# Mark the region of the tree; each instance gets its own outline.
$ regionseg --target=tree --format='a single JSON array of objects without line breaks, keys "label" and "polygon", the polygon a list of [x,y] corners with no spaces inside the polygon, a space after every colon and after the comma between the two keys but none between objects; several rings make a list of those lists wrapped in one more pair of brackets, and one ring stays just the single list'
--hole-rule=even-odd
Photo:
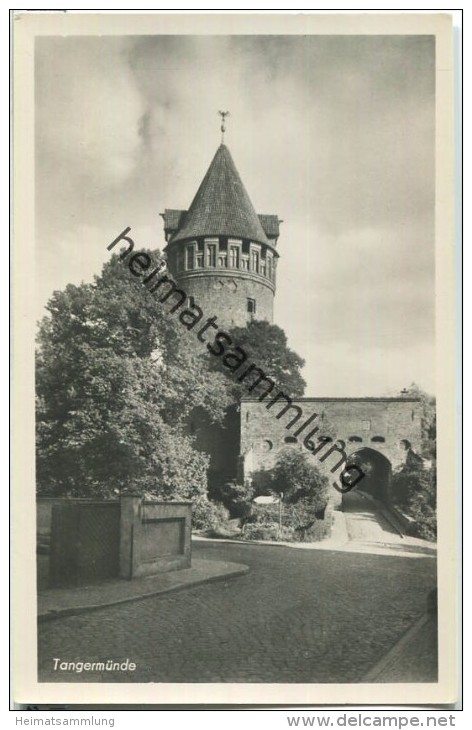
[{"label": "tree", "polygon": [[[113,256],[93,284],[69,285],[61,292],[55,292],[47,306],[48,315],[42,321],[39,328],[36,378],[37,384],[37,473],[40,492],[49,494],[108,495],[127,487],[163,498],[190,498],[206,492],[207,456],[195,450],[192,437],[187,433],[186,422],[193,409],[200,408],[214,421],[222,420],[228,401],[223,375],[205,369],[205,355],[196,350],[187,332],[176,324],[165,305],[156,300],[117,257]],[[157,264],[160,254],[151,254]]]},{"label": "tree", "polygon": [[[288,446],[281,451],[273,468],[265,472],[263,484],[255,485],[255,491],[261,491],[266,495],[270,492],[283,500],[283,504],[268,504],[254,505],[250,512],[244,516],[244,536],[254,539],[276,539],[282,535],[284,539],[297,540],[318,540],[328,536],[331,528],[330,518],[325,521],[325,512],[328,501],[329,479],[322,474],[306,452]],[[282,534],[279,529],[279,519],[282,523]]]},{"label": "tree", "polygon": [[407,395],[419,398],[421,402],[421,434],[422,438],[421,451],[421,456],[432,461],[429,469],[422,460],[403,465],[392,477],[392,491],[399,506],[414,518],[416,534],[427,539],[435,539],[436,535],[436,404],[435,397],[426,393],[417,384],[413,383],[406,390]]},{"label": "tree", "polygon": [[406,390],[407,395],[419,398],[421,402],[422,414],[421,412],[422,456],[428,459],[436,459],[436,398],[422,390],[414,381]]},{"label": "tree", "polygon": [[436,491],[437,487],[436,482],[436,471],[432,469],[428,471],[424,470],[418,474],[418,489],[411,493],[407,505],[407,511],[415,520],[416,535],[425,539],[435,540],[437,535],[436,498],[437,500]]},{"label": "tree", "polygon": [[[286,335],[280,327],[264,321],[252,320],[244,327],[234,327],[228,332],[233,344],[247,355],[246,365],[253,364],[273,380],[277,387],[291,397],[302,397],[306,384],[300,372],[306,361],[288,347]],[[243,397],[249,395],[256,397],[263,393],[268,384],[263,382],[252,390],[248,391],[249,386],[254,382],[249,378],[243,382],[239,383],[237,378],[241,375],[242,369],[235,374],[226,368],[220,359],[216,360],[213,356],[210,361],[210,368],[223,373],[228,379],[228,388],[234,402],[240,402]]]},{"label": "tree", "polygon": [[288,447],[282,450],[270,475],[270,491],[278,495],[283,493],[286,504],[295,504],[302,502],[311,506],[315,512],[324,509],[328,500],[328,480],[310,458],[308,454],[300,450]]},{"label": "tree", "polygon": [[405,468],[395,473],[392,478],[392,491],[397,505],[416,520],[413,529],[416,535],[428,539],[435,539],[436,535],[436,468],[426,469],[419,467],[413,468]]}]

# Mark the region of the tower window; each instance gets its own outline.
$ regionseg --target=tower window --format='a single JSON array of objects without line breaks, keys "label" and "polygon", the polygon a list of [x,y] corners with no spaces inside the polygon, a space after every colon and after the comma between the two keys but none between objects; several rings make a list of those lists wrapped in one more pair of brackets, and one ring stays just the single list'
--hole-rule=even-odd
[{"label": "tower window", "polygon": [[257,313],[256,312],[256,303],[255,299],[249,298],[247,300],[247,309],[248,313],[253,314]]},{"label": "tower window", "polygon": [[186,250],[186,267],[189,271],[189,269],[194,269],[195,267],[195,250],[193,244],[192,246],[188,246]]},{"label": "tower window", "polygon": [[197,268],[203,268],[203,253],[198,253],[196,259],[197,257]]},{"label": "tower window", "polygon": [[252,270],[258,273],[259,271],[259,253],[256,251],[252,251],[251,254],[251,260]]},{"label": "tower window", "polygon": [[273,274],[272,267],[272,259],[269,255],[267,258],[267,275],[269,279],[272,279]]},{"label": "tower window", "polygon": [[216,267],[216,245],[214,244],[208,244],[207,247],[207,265],[211,267]]},{"label": "tower window", "polygon": [[239,268],[239,248],[236,246],[230,246],[230,267],[233,268]]},{"label": "tower window", "polygon": [[370,440],[373,442],[383,443],[385,442],[385,438],[381,436],[375,436]]}]

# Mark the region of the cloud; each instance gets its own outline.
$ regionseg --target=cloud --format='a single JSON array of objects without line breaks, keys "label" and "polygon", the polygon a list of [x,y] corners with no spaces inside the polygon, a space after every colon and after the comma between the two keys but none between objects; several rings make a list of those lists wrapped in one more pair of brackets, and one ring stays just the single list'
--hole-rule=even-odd
[{"label": "cloud", "polygon": [[[331,350],[339,373],[347,376],[354,361],[361,367],[345,395],[365,386],[367,395],[383,377],[386,386],[421,379],[412,370],[415,357],[419,373],[427,373],[434,333],[434,39],[426,36],[144,36],[39,38],[36,57],[37,195],[37,255],[41,277],[38,304],[42,307],[52,289],[98,273],[106,245],[128,225],[138,246],[163,247],[161,213],[165,207],[188,208],[219,142],[219,109],[231,110],[226,140],[257,212],[276,213],[285,221],[282,225],[275,317],[288,333],[291,345],[307,359],[307,380]],[[388,356],[395,373],[379,363]],[[381,368],[377,378],[372,363]]]},{"label": "cloud", "polygon": [[139,147],[138,123],[141,113],[142,99],[134,87],[124,52],[123,41],[108,40],[105,54],[103,38],[38,38],[36,59],[37,143],[40,162],[51,166],[56,162],[59,172],[85,181],[94,178],[100,182],[113,187],[122,183],[131,173],[135,164]]}]

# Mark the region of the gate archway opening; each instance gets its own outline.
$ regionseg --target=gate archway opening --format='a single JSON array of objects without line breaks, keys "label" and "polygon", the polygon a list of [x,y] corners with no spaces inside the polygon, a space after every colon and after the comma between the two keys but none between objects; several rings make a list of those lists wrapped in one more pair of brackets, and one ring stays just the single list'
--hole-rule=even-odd
[{"label": "gate archway opening", "polygon": [[357,450],[350,455],[348,459],[348,463],[355,464],[360,467],[365,475],[359,483],[359,489],[384,502],[388,502],[389,498],[392,470],[391,461],[381,453],[368,447],[364,447]]}]

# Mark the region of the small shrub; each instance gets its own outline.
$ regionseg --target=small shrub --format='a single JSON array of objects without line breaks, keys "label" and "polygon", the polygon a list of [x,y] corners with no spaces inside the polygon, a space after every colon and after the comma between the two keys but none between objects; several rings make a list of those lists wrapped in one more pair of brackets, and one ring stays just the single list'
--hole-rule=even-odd
[{"label": "small shrub", "polygon": [[420,475],[418,471],[415,471],[403,469],[392,476],[391,490],[394,502],[403,510],[407,510],[408,505],[414,495],[420,491]]},{"label": "small shrub", "polygon": [[409,509],[409,513],[415,520],[415,524],[413,529],[415,536],[428,540],[435,540],[437,536],[437,523],[436,510],[431,507],[423,497],[419,495]]},{"label": "small shrub", "polygon": [[251,501],[253,497],[253,492],[252,488],[247,486],[238,484],[234,481],[230,481],[212,490],[212,497],[223,504],[229,511],[232,518],[244,518],[250,515],[251,511]]},{"label": "small shrub", "polygon": [[392,477],[392,490],[394,502],[407,514],[415,520],[412,531],[416,536],[429,540],[435,540],[437,535],[436,498],[436,474],[435,463],[431,470],[419,469],[403,469]]},{"label": "small shrub", "polygon": [[332,518],[331,514],[326,515],[324,510],[322,511],[323,515],[315,510],[314,505],[307,500],[302,500],[295,505],[285,505],[282,520],[284,525],[291,529],[293,537],[293,541],[302,542],[315,542],[329,537],[331,532]]},{"label": "small shrub", "polygon": [[415,490],[411,495],[407,504],[407,512],[415,521],[415,531],[417,536],[429,540],[435,540],[437,536],[436,493],[436,471],[434,467],[431,471],[421,471],[418,480],[419,489]]},{"label": "small shrub", "polygon": [[279,519],[279,508],[278,504],[259,505],[253,502],[250,514],[244,519],[244,524],[257,524],[261,525],[273,523],[278,523]]},{"label": "small shrub", "polygon": [[270,491],[275,494],[284,493],[284,503],[295,504],[301,501],[308,501],[316,511],[323,509],[326,505],[328,500],[328,478],[324,476],[306,453],[290,448],[281,451],[280,455],[271,473]]},{"label": "small shrub", "polygon": [[[330,513],[323,519],[318,516],[310,502],[302,501],[296,504],[282,504],[282,531],[279,538],[279,504],[265,505],[254,505],[252,514],[245,522],[243,534],[246,539],[278,539],[296,542],[313,542],[323,540],[331,535],[332,517]],[[274,533],[274,524],[277,528],[276,537],[271,537]],[[255,535],[271,535],[264,537]]]},{"label": "small shrub", "polygon": [[[300,541],[317,541],[329,536],[331,529],[331,516],[324,520],[328,499],[328,480],[306,454],[288,447],[282,451],[273,469],[262,472],[266,483],[264,494],[270,492],[277,496],[283,493],[282,509],[280,513],[280,504],[253,504],[251,512],[244,519],[243,535],[248,539]],[[278,527],[281,518],[281,529]]]},{"label": "small shrub", "polygon": [[322,520],[316,519],[308,528],[294,529],[293,532],[293,541],[300,542],[317,542],[328,538],[331,534],[332,520],[332,516],[330,515]]},{"label": "small shrub", "polygon": [[213,530],[226,527],[229,517],[228,511],[222,504],[213,502],[202,496],[195,500],[192,505],[192,527],[196,530]]},{"label": "small shrub", "polygon": [[245,539],[254,540],[264,540],[275,541],[279,539],[279,524],[272,522],[268,522],[264,524],[257,524],[249,523],[244,526],[242,535]]}]

